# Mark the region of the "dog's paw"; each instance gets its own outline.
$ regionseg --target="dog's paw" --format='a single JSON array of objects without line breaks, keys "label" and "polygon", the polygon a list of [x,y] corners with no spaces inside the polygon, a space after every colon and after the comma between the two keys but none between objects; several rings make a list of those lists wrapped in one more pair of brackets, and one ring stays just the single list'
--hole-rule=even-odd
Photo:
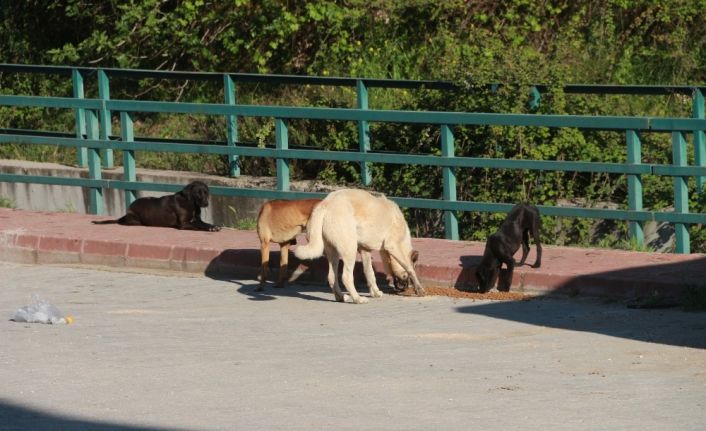
[{"label": "dog's paw", "polygon": [[221,230],[221,227],[219,226],[214,226],[216,225],[212,226],[209,229],[210,232],[217,232]]},{"label": "dog's paw", "polygon": [[348,302],[358,304],[364,304],[369,302],[368,298],[364,297],[358,296],[356,301],[354,298],[353,298],[348,294],[344,294],[344,302]]},{"label": "dog's paw", "polygon": [[371,297],[375,298],[379,298],[384,296],[384,294],[382,291],[378,290],[376,291],[371,291]]}]

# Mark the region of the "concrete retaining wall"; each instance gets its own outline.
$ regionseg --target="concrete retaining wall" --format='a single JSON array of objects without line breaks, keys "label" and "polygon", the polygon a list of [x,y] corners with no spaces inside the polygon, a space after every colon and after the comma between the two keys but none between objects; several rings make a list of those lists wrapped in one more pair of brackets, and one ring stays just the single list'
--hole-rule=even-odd
[{"label": "concrete retaining wall", "polygon": [[[0,197],[10,200],[14,208],[26,210],[75,213],[82,214],[88,213],[89,201],[87,189],[79,187],[0,182]],[[137,169],[137,177],[139,181],[185,185],[194,180],[200,180],[211,186],[222,186],[243,188],[276,189],[276,178],[243,176],[236,178],[229,178],[189,172]],[[203,211],[203,220],[223,226],[236,226],[243,221],[256,219],[260,206],[267,199],[213,196],[209,207]],[[43,163],[14,160],[0,160],[0,172],[12,174],[33,175],[79,178],[88,178],[87,168],[79,168],[51,163]],[[125,214],[124,191],[111,189],[104,191],[105,215],[117,218]],[[301,191],[330,191],[331,187],[312,181],[292,182],[291,189]],[[102,170],[103,179],[122,180],[122,168]],[[161,192],[138,192],[138,197],[151,196],[161,196],[165,194]]]}]

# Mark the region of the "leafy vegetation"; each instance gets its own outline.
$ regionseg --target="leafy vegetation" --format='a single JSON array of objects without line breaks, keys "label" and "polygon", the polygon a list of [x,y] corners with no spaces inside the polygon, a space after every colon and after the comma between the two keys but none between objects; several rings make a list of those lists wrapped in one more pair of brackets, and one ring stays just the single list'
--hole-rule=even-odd
[{"label": "leafy vegetation", "polygon": [[[471,0],[363,0],[291,2],[281,0],[179,1],[146,0],[135,2],[77,0],[9,2],[0,11],[0,56],[7,63],[44,64],[172,70],[271,73],[454,81],[458,91],[371,89],[369,106],[380,109],[445,110],[476,112],[664,116],[691,117],[691,99],[688,95],[650,96],[605,96],[564,94],[562,86],[568,83],[705,85],[706,79],[706,28],[701,23],[706,0],[503,1]],[[538,204],[577,203],[590,207],[614,202],[624,209],[628,187],[624,176],[614,174],[467,169],[457,171],[459,199],[494,202],[531,201]],[[457,156],[621,162],[626,158],[625,137],[619,133],[520,127],[459,127],[454,130]],[[292,87],[245,84],[238,86],[238,98],[242,103],[355,107],[355,89],[311,86]],[[111,83],[111,97],[202,102],[223,101],[222,87],[209,83],[118,79]],[[371,166],[375,189],[399,196],[438,198],[442,187],[438,168],[413,166]],[[136,135],[225,140],[225,121],[216,118],[142,115],[136,122]],[[372,124],[371,142],[374,149],[438,155],[440,140],[438,127]],[[597,244],[632,248],[623,222],[596,240],[594,221],[545,217],[545,241],[556,244]],[[290,122],[290,145],[305,145],[331,149],[358,148],[355,123],[298,121]],[[71,95],[71,84],[63,77],[22,74],[0,75],[0,94]],[[0,126],[72,131],[72,113],[24,108],[0,111]],[[223,157],[139,153],[138,166],[192,170],[227,175],[228,163]],[[359,183],[359,166],[351,163],[312,161],[291,164],[294,178],[317,178],[341,184]],[[75,155],[71,149],[2,145],[0,157],[74,163]],[[468,213],[460,215],[461,237],[481,240],[498,225],[503,215]],[[662,209],[672,205],[671,178],[644,176],[644,207]],[[240,140],[263,146],[273,140],[274,124],[271,120],[246,118],[239,121]],[[670,163],[671,137],[661,134],[641,135],[644,163]],[[439,236],[443,229],[439,212],[409,210],[410,224],[418,235]],[[241,169],[244,174],[272,175],[274,161],[244,158]],[[529,108],[529,87],[533,82],[550,85],[537,108]],[[693,250],[706,251],[706,235],[699,225],[691,228]],[[696,193],[692,179],[691,210],[704,212],[706,199]],[[95,82],[87,82],[87,95],[96,94]],[[503,84],[494,92],[485,85],[489,83]]]}]

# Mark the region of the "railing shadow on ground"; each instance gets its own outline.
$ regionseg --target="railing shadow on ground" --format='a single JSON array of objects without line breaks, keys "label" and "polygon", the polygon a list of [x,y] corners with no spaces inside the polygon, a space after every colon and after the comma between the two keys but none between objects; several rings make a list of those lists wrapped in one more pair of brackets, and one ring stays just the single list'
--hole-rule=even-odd
[{"label": "railing shadow on ground", "polygon": [[[279,297],[290,297],[318,301],[335,301],[333,294],[327,283],[327,277],[328,267],[326,259],[322,257],[311,261],[300,261],[291,252],[289,256],[288,278],[291,280],[282,288],[274,287],[279,271],[280,251],[272,251],[270,255],[268,279],[262,291],[256,290],[259,285],[260,251],[253,249],[226,249],[209,263],[204,272],[207,277],[217,280],[229,282],[238,285],[237,292],[248,296],[250,300],[261,301],[273,300]],[[356,262],[354,273],[356,288],[361,294],[367,294],[368,290],[365,284],[363,270],[360,262]],[[390,290],[386,275],[380,266],[376,263],[374,267],[379,288],[387,294]]]},{"label": "railing shadow on ground", "polygon": [[[77,431],[81,430],[92,431],[139,431],[175,430],[178,428],[168,427],[160,427],[137,425],[131,425],[105,421],[100,421],[69,416],[45,411],[38,408],[22,406],[0,398],[0,429],[43,431],[68,430]],[[185,431],[185,428],[179,428]]]},{"label": "railing shadow on ground", "polygon": [[[706,349],[706,312],[702,310],[706,302],[706,257],[682,262],[642,266],[618,270],[598,272],[574,277],[559,284],[550,293],[536,297],[529,301],[495,301],[457,307],[458,312],[485,316],[493,318],[565,330],[587,332],[651,343]],[[467,287],[475,284],[475,266],[480,262],[481,256],[461,256],[463,270],[456,283]],[[614,294],[608,297],[597,297],[596,281],[609,282]],[[568,309],[565,301],[543,300],[561,298],[576,302]],[[649,324],[645,325],[644,319],[635,319],[649,313]],[[700,311],[687,311],[691,306]],[[601,287],[605,296],[607,288]],[[685,320],[690,323],[686,326],[682,325]]]}]

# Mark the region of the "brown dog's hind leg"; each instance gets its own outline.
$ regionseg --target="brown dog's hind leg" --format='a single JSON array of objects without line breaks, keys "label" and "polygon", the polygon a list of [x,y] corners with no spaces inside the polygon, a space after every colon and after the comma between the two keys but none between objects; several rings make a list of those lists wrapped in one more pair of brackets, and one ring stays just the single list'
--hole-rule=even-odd
[{"label": "brown dog's hind leg", "polygon": [[269,241],[261,240],[261,264],[260,281],[259,285],[256,289],[256,291],[262,291],[266,282],[268,274],[269,264]]},{"label": "brown dog's hind leg", "polygon": [[280,259],[279,272],[278,279],[274,287],[283,288],[286,284],[288,272],[288,258],[290,242],[280,243]]}]

